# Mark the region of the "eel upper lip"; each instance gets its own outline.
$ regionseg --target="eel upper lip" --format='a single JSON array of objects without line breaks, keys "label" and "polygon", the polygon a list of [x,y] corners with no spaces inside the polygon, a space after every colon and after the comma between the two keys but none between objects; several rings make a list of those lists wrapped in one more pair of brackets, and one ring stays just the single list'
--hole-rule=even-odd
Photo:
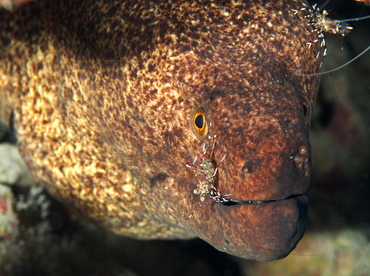
[{"label": "eel upper lip", "polygon": [[272,200],[245,200],[231,199],[233,198],[227,199],[221,203],[227,206],[244,205],[254,205],[270,203],[278,202],[290,199],[297,198],[303,196],[308,196],[307,193],[301,193],[303,194],[299,194],[291,195],[285,198]]}]

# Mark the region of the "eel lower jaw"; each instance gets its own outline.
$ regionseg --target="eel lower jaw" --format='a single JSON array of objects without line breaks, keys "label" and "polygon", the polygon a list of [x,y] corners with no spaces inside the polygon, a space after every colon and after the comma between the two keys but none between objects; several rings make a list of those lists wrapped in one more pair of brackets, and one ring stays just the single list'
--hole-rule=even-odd
[{"label": "eel lower jaw", "polygon": [[[209,223],[213,224],[210,229],[216,229],[209,233],[208,237],[201,237],[220,250],[239,257],[261,261],[269,261],[284,258],[293,250],[303,235],[307,226],[308,218],[308,204],[309,200],[307,194],[299,194],[276,200],[237,200],[217,204],[218,216],[213,215]],[[216,220],[212,223],[213,218]]]}]

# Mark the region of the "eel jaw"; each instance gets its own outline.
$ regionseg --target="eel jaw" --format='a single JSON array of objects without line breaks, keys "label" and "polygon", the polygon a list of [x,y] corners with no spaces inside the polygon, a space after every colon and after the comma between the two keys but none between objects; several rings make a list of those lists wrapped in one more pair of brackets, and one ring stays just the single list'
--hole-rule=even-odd
[{"label": "eel jaw", "polygon": [[[213,214],[205,218],[207,223],[208,231],[199,232],[193,228],[198,236],[212,245],[219,250],[242,258],[263,261],[269,261],[284,258],[293,250],[303,235],[306,229],[308,221],[308,205],[309,199],[306,193],[279,200],[257,201],[241,200],[234,204],[216,204]],[[199,230],[204,229],[200,226]]]}]

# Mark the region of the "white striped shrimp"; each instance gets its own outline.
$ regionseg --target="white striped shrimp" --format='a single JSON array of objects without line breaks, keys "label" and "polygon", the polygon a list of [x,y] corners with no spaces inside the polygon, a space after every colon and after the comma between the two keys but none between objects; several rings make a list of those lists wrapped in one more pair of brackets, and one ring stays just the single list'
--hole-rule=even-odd
[{"label": "white striped shrimp", "polygon": [[[218,168],[228,154],[225,154],[218,164],[215,165],[215,163],[212,158],[214,151],[215,143],[218,135],[214,135],[211,139],[211,143],[207,146],[203,143],[203,148],[201,152],[196,157],[193,162],[187,162],[186,167],[190,169],[198,180],[197,188],[193,190],[194,194],[199,194],[201,202],[205,201],[207,194],[214,202],[227,202],[231,200],[224,197],[231,195],[222,195],[217,191],[216,184]],[[210,153],[208,153],[208,149],[212,149]]]}]

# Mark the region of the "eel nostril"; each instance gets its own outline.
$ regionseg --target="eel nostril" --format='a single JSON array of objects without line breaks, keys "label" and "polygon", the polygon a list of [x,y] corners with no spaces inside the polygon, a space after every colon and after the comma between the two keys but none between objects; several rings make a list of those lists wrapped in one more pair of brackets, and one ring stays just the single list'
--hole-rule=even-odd
[{"label": "eel nostril", "polygon": [[307,156],[309,155],[309,151],[308,146],[306,143],[302,145],[299,147],[299,154]]},{"label": "eel nostril", "polygon": [[300,146],[297,153],[295,154],[293,158],[295,163],[298,164],[307,163],[309,160],[309,149],[307,144],[304,144]]},{"label": "eel nostril", "polygon": [[300,164],[308,162],[309,158],[307,155],[302,155],[299,153],[297,153],[294,157],[294,159],[293,157],[295,163]]},{"label": "eel nostril", "polygon": [[242,172],[245,173],[251,173],[253,169],[253,163],[252,161],[249,161],[245,162],[243,167],[242,168]]},{"label": "eel nostril", "polygon": [[243,166],[242,169],[243,172],[246,173],[250,173],[251,172],[251,168],[248,166]]}]

